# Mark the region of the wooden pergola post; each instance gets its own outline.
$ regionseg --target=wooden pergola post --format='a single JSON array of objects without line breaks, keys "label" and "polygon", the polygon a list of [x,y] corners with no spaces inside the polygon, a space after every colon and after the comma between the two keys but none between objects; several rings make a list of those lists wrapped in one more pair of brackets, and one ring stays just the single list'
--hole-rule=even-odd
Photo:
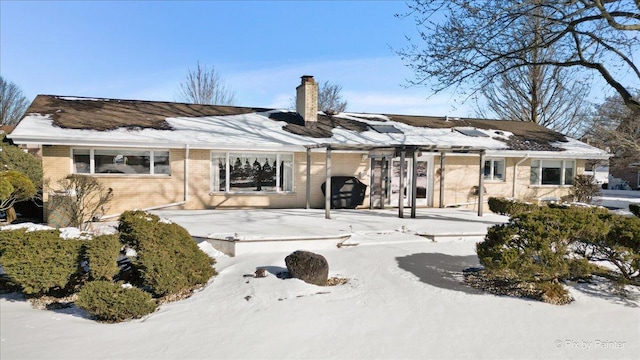
[{"label": "wooden pergola post", "polygon": [[310,209],[310,205],[311,183],[311,149],[307,147],[306,152],[306,194],[305,192],[306,200],[306,209]]},{"label": "wooden pergola post", "polygon": [[439,208],[443,208],[444,206],[444,191],[445,169],[445,152],[441,152],[440,155],[440,172],[439,193]]},{"label": "wooden pergola post", "polygon": [[485,152],[481,150],[480,155],[480,168],[479,175],[478,198],[478,216],[483,216],[483,212],[484,184],[485,159]]},{"label": "wooden pergola post", "polygon": [[325,194],[325,218],[330,220],[331,197],[331,148],[327,146],[326,153],[326,171]]},{"label": "wooden pergola post", "polygon": [[412,185],[411,198],[411,218],[416,218],[417,188],[417,150],[414,150],[412,154],[412,172],[411,181]]},{"label": "wooden pergola post", "polygon": [[399,218],[404,218],[404,206],[405,176],[406,165],[405,164],[405,152],[403,148],[400,153],[400,168],[399,181],[398,210],[398,214]]}]

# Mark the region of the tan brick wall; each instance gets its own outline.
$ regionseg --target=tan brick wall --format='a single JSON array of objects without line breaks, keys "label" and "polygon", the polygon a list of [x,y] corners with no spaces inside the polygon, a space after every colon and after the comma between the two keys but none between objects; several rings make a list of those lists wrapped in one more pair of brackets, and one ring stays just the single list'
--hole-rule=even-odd
[{"label": "tan brick wall", "polygon": [[[306,153],[294,153],[294,191],[286,194],[230,194],[212,193],[210,187],[210,150],[189,150],[188,203],[181,208],[190,209],[229,208],[302,208],[306,206]],[[117,214],[125,210],[150,208],[184,201],[184,149],[174,149],[170,151],[171,161],[171,176],[94,175],[106,187],[112,187],[114,196],[109,206],[108,214]],[[479,167],[479,156],[459,156],[447,155],[445,159],[445,171],[444,206],[459,204],[468,208],[477,208],[477,196],[472,193],[472,189],[478,185]],[[45,184],[44,191],[45,210],[49,192],[56,188],[57,181],[68,175],[71,169],[70,147],[66,146],[44,146],[43,151],[43,163]],[[362,153],[347,153],[334,151],[331,158],[332,164],[332,176],[355,176],[369,186],[370,162]],[[542,186],[533,186],[529,185],[530,160],[526,160],[519,165],[516,180],[516,198],[531,200],[543,197],[562,197],[569,193],[570,187]],[[325,166],[326,158],[324,151],[311,153],[311,188],[310,205],[314,208],[324,208],[324,199],[320,187],[326,178]],[[505,181],[485,181],[486,196],[511,197],[513,192],[513,182],[514,166],[522,158],[505,158]],[[439,206],[440,159],[436,155],[434,167],[434,206]],[[576,175],[584,172],[585,161],[579,159],[576,163]],[[368,207],[368,194],[371,189],[367,187],[367,196],[362,207]]]},{"label": "tan brick wall", "polygon": [[[183,166],[184,150],[172,150],[170,154],[171,164],[171,176],[133,175],[119,175],[115,174],[93,175],[107,188],[113,188],[113,196],[105,215],[118,214],[126,210],[147,208],[183,201],[183,180],[184,170]],[[43,165],[45,184],[43,191],[43,196],[45,204],[45,218],[47,214],[48,193],[59,188],[57,182],[71,173],[70,146],[44,146],[43,151]]]},{"label": "tan brick wall", "polygon": [[[472,194],[472,188],[478,186],[479,178],[479,156],[469,156],[445,155],[444,205],[449,206],[458,204],[468,208],[477,208],[477,196]],[[536,186],[530,185],[530,170],[531,160],[527,159],[518,165],[516,177],[515,192],[515,198],[527,201],[537,202],[539,198],[552,197],[561,198],[569,194],[571,186]],[[496,197],[513,197],[513,191],[515,164],[522,160],[522,158],[505,158],[505,181],[485,181],[484,186],[486,190],[485,199],[491,196]],[[434,170],[435,174],[434,185],[434,206],[439,206],[440,172],[440,158],[436,157]],[[585,160],[576,160],[576,174],[584,173]]]},{"label": "tan brick wall", "polygon": [[[234,194],[212,193],[210,187],[210,150],[192,150],[190,156],[190,187],[188,208],[198,209],[209,208],[245,208],[250,207],[273,208],[301,208],[306,206],[306,153],[294,153],[294,187],[292,193],[271,194],[267,193],[261,194],[250,193],[244,194]],[[332,175],[357,176],[362,172],[366,176],[360,179],[363,183],[368,184],[368,159],[362,160],[362,154],[354,153],[341,153],[333,152],[331,157],[332,165]],[[324,152],[312,152],[311,157],[311,187],[310,206],[316,208],[324,208],[324,198],[320,189],[321,184],[325,182],[326,176],[325,169],[326,157]]]}]

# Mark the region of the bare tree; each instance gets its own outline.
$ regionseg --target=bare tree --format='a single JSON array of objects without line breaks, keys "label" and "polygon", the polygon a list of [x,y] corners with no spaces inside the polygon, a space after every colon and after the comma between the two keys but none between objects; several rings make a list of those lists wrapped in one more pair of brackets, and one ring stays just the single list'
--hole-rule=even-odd
[{"label": "bare tree", "polygon": [[[480,116],[487,118],[495,118],[522,121],[530,121],[571,136],[577,136],[591,105],[587,100],[589,88],[585,82],[576,80],[576,69],[534,64],[515,68],[509,71],[505,71],[495,77],[493,81],[478,91],[481,96],[476,103],[476,113]],[[523,29],[512,29],[513,42],[521,42],[524,47],[531,37],[537,37],[545,31],[540,26],[540,18],[534,18],[519,25]],[[552,57],[556,49],[552,48],[535,48],[525,55],[534,63],[539,59]],[[508,68],[509,62],[504,61],[504,69]]]},{"label": "bare tree", "polygon": [[12,82],[6,80],[0,75],[0,125],[13,125],[17,124],[24,114],[28,106],[28,101],[18,86]]},{"label": "bare tree", "polygon": [[226,86],[220,74],[212,66],[209,70],[206,66],[201,66],[198,62],[195,70],[189,69],[185,81],[180,84],[179,91],[179,95],[182,100],[192,103],[201,104],[224,105],[233,105],[235,102],[235,93]]},{"label": "bare tree", "polygon": [[342,101],[342,86],[337,84],[333,84],[328,81],[324,81],[319,87],[318,102],[318,109],[322,111],[336,113],[345,111],[347,106],[347,101]]},{"label": "bare tree", "polygon": [[103,215],[108,209],[107,205],[111,201],[113,194],[112,188],[106,188],[95,178],[82,175],[72,174],[58,181],[58,187],[49,198],[51,208],[55,209],[64,215],[70,226],[77,227],[84,231],[89,229],[91,222]]},{"label": "bare tree", "polygon": [[[640,81],[640,71],[633,61],[632,55],[640,44],[637,32],[640,28],[640,2],[627,0],[420,0],[408,4],[409,12],[405,15],[414,17],[420,36],[416,42],[409,37],[409,46],[397,52],[414,72],[415,78],[410,84],[430,86],[435,93],[451,87],[460,92],[470,91],[474,93],[491,84],[504,73],[527,66],[540,65],[584,70],[601,78],[620,95],[626,106],[632,109],[640,109],[640,104],[632,95],[629,89]],[[513,42],[513,29],[523,29],[519,24],[532,22],[536,20],[543,32],[533,37],[520,32],[523,42]],[[529,56],[534,49],[556,49],[539,58]]]},{"label": "bare tree", "polygon": [[[624,167],[636,163],[640,163],[640,111],[634,111],[625,106],[623,102],[617,97],[609,97],[601,104],[596,106],[596,112],[592,122],[584,137],[590,143],[594,145],[608,150],[615,155],[615,161],[619,166]],[[635,98],[640,100],[640,93],[638,93]]]}]

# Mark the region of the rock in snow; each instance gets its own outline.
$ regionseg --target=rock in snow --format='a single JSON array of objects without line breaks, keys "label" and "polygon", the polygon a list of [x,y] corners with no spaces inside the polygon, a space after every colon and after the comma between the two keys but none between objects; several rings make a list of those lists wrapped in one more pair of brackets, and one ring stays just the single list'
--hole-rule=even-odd
[{"label": "rock in snow", "polygon": [[292,253],[285,258],[285,264],[291,276],[292,277],[300,279],[308,283],[323,286],[327,285],[329,265],[324,256],[310,252],[298,250]]}]

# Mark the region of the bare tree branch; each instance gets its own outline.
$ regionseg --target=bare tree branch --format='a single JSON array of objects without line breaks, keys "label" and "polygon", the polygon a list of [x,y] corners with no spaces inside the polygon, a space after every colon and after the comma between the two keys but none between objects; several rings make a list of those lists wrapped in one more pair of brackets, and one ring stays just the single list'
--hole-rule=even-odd
[{"label": "bare tree branch", "polygon": [[[535,65],[572,68],[591,73],[605,80],[624,100],[627,107],[640,110],[640,104],[631,94],[630,89],[640,84],[640,73],[631,56],[640,46],[640,38],[636,32],[640,27],[640,7],[637,1],[619,0],[419,0],[408,4],[409,15],[413,17],[420,36],[417,40],[409,38],[409,46],[397,52],[414,72],[415,77],[409,84],[428,86],[436,93],[453,87],[460,92],[475,93],[492,83],[498,75],[520,68]],[[524,32],[517,32],[521,25],[537,20],[542,30],[536,38]],[[556,51],[534,60],[530,55],[535,49],[551,49]],[[514,34],[527,41],[513,41]]]},{"label": "bare tree branch", "polygon": [[235,102],[235,93],[226,86],[219,73],[212,66],[210,70],[205,66],[201,66],[199,61],[195,70],[189,69],[186,79],[180,84],[179,91],[179,95],[182,100],[187,102],[199,104],[226,105],[233,105]]},{"label": "bare tree branch", "polygon": [[7,81],[0,76],[0,125],[13,125],[17,124],[24,114],[27,108],[29,103],[18,86],[12,82]]},{"label": "bare tree branch", "polygon": [[322,111],[329,112],[345,112],[347,105],[347,101],[342,101],[342,97],[341,93],[342,89],[342,86],[337,84],[333,84],[327,81],[325,81],[320,85],[318,97],[318,109]]}]

